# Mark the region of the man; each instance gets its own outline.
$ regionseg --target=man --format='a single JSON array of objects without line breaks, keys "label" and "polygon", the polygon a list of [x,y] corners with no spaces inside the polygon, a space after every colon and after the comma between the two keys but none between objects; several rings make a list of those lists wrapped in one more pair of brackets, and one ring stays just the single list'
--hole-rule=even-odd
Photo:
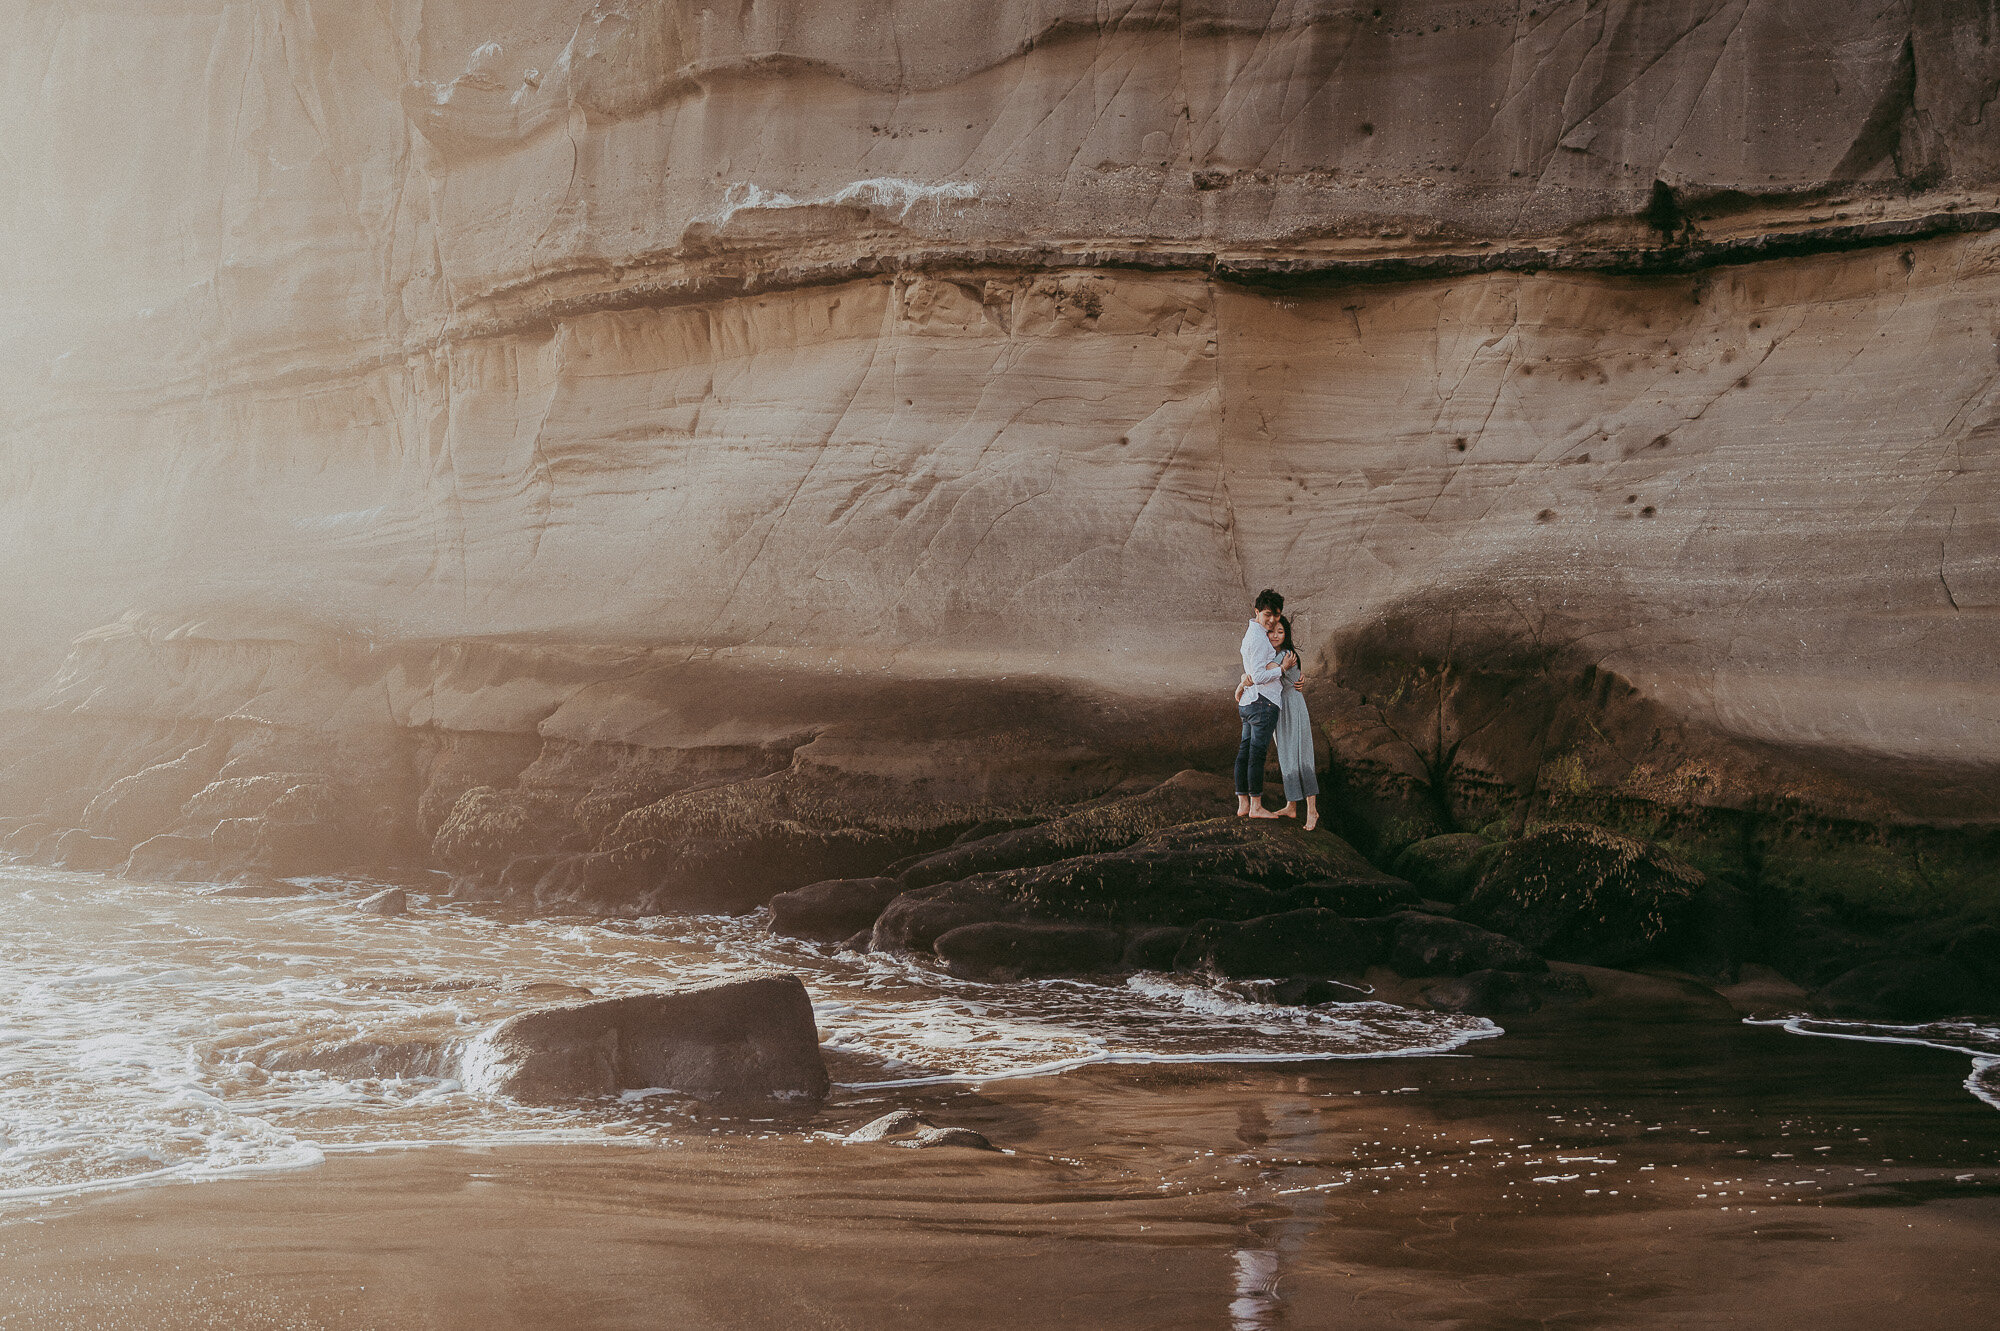
[{"label": "man", "polygon": [[1256,596],[1251,620],[1241,643],[1240,654],[1244,671],[1252,683],[1240,700],[1241,738],[1235,764],[1238,817],[1274,818],[1280,815],[1265,809],[1261,800],[1267,754],[1280,713],[1283,665],[1268,636],[1282,616],[1284,597],[1268,587]]}]

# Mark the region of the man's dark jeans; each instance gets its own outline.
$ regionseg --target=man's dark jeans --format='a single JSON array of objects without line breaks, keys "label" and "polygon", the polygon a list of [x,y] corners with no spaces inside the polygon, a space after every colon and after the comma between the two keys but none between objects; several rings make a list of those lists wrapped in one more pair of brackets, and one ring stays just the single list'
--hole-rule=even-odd
[{"label": "man's dark jeans", "polygon": [[1260,797],[1262,793],[1267,754],[1280,713],[1279,707],[1260,696],[1254,696],[1238,707],[1242,725],[1241,738],[1235,764],[1235,786],[1238,794]]}]

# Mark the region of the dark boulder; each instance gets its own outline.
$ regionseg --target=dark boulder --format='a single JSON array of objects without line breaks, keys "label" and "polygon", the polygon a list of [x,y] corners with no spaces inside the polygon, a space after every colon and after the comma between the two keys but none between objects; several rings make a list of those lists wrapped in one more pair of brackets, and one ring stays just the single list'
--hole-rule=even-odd
[{"label": "dark boulder", "polygon": [[478,1038],[464,1056],[464,1080],[475,1089],[531,1103],[610,1095],[629,1089],[662,1088],[706,1100],[820,1103],[830,1090],[810,1001],[797,975],[771,975],[532,1012],[509,1018]]},{"label": "dark boulder", "polygon": [[1019,917],[1006,902],[974,894],[946,894],[949,889],[929,889],[900,895],[883,911],[870,932],[870,951],[929,951],[941,934],[968,925]]},{"label": "dark boulder", "polygon": [[906,889],[893,877],[826,880],[774,896],[769,904],[772,915],[770,929],[776,933],[823,942],[835,942],[871,927],[885,908]]},{"label": "dark boulder", "polygon": [[1129,937],[1122,960],[1122,969],[1166,971],[1173,969],[1174,959],[1188,932],[1187,927],[1171,926],[1155,926],[1134,931]]},{"label": "dark boulder", "polygon": [[1224,817],[1167,829],[1149,836],[1122,853],[1141,861],[1185,864],[1209,875],[1228,876],[1285,894],[1312,885],[1381,884],[1393,889],[1408,886],[1379,871],[1345,841],[1324,829],[1306,836],[1286,820],[1256,820]]},{"label": "dark boulder", "polygon": [[1333,911],[1309,908],[1240,921],[1205,920],[1193,925],[1175,958],[1175,969],[1182,972],[1200,972],[1231,978],[1353,975],[1362,972],[1374,961],[1378,949],[1375,940]]},{"label": "dark boulder", "polygon": [[1535,977],[1515,972],[1482,969],[1425,988],[1420,996],[1436,1010],[1483,1016],[1526,1014],[1539,1010],[1543,1000]]},{"label": "dark boulder", "polygon": [[1464,921],[1414,912],[1402,912],[1388,917],[1388,964],[1404,976],[1461,975],[1480,970],[1535,972],[1547,970],[1546,962],[1515,940]]},{"label": "dark boulder", "polygon": [[1461,901],[1471,892],[1485,868],[1498,853],[1496,845],[1473,833],[1457,833],[1428,838],[1406,847],[1392,864],[1392,872],[1439,899],[1452,902]]},{"label": "dark boulder", "polygon": [[970,979],[1003,980],[1046,975],[1088,974],[1116,970],[1122,963],[1125,941],[1119,932],[1098,926],[1064,924],[987,922],[958,927],[937,937],[932,948],[951,974]]},{"label": "dark boulder", "polygon": [[877,950],[929,950],[938,935],[959,925],[990,921],[1089,923],[1130,929],[1157,924],[1186,924],[1202,918],[1247,918],[1283,909],[1285,899],[1267,889],[1237,879],[1199,874],[1180,864],[1138,861],[1115,856],[1094,857],[1031,870],[979,876],[964,883],[944,884],[903,893],[882,912],[871,934]]},{"label": "dark boulder", "polygon": [[1792,903],[1781,899],[1775,904],[1774,917],[1768,928],[1770,961],[1781,973],[1809,989],[1817,988],[1848,972],[1889,956],[1889,947],[1883,940],[1847,926],[1825,905]]},{"label": "dark boulder", "polygon": [[1411,884],[1382,875],[1371,879],[1351,878],[1308,882],[1288,890],[1284,895],[1288,906],[1292,908],[1314,907],[1333,910],[1349,917],[1380,916],[1403,908],[1416,906],[1423,898]]},{"label": "dark boulder", "polygon": [[1722,983],[1735,983],[1743,959],[1756,953],[1759,941],[1755,909],[1749,894],[1732,884],[1711,877],[1697,889],[1689,914],[1671,942],[1660,951],[1656,959],[1662,964],[1714,979]]},{"label": "dark boulder", "polygon": [[649,912],[749,912],[766,903],[776,891],[787,891],[822,881],[859,877],[894,857],[906,844],[905,839],[864,828],[825,829],[779,822],[728,838],[684,838],[667,844],[671,853],[653,855],[648,864],[652,871],[638,904]]},{"label": "dark boulder", "polygon": [[1282,911],[1290,903],[1284,893],[1301,885],[1367,876],[1382,879],[1352,848],[1332,834],[1303,835],[1291,825],[1224,817],[1158,831],[1123,849],[1081,856],[1049,864],[977,875],[960,882],[938,884],[905,892],[884,910],[872,935],[876,948],[925,948],[948,927],[985,920],[1038,921],[1095,924],[1126,930],[1155,925],[1187,925],[1201,919],[1246,919]]},{"label": "dark boulder", "polygon": [[1944,957],[1973,975],[1984,987],[2000,994],[2000,928],[1990,923],[1978,923],[1954,935],[1943,947]]},{"label": "dark boulder", "polygon": [[1039,866],[1127,847],[1162,829],[1215,816],[1233,797],[1228,783],[1215,776],[1190,770],[1181,772],[1149,791],[1104,802],[1033,826],[961,842],[908,866],[899,875],[907,888],[962,880],[978,874]]},{"label": "dark boulder", "polygon": [[2000,1011],[2000,994],[1982,983],[1969,969],[1945,958],[1899,955],[1868,963],[1836,978],[1817,994],[1818,1005],[1831,1015],[1850,1019],[1914,1022]]},{"label": "dark boulder", "polygon": [[1546,957],[1602,966],[1627,968],[1666,956],[1688,945],[1697,897],[1706,881],[1703,875],[1654,844],[1588,824],[1553,824],[1502,846],[1459,914],[1475,923],[1510,936]]}]

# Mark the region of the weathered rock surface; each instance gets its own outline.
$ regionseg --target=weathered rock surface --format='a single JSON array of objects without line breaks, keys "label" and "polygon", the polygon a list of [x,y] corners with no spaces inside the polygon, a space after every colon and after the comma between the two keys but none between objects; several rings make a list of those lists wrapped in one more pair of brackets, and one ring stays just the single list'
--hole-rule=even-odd
[{"label": "weathered rock surface", "polygon": [[775,895],[770,901],[773,932],[824,942],[839,942],[862,930],[870,930],[885,907],[906,889],[897,878],[873,877],[858,879],[829,880]]},{"label": "weathered rock surface", "polygon": [[1499,969],[1479,969],[1422,989],[1422,1000],[1437,1010],[1492,1017],[1534,1014],[1548,1002],[1575,1003],[1594,997],[1592,986],[1580,975],[1571,971],[1531,973]]},{"label": "weathered rock surface", "polygon": [[1915,1022],[2000,1012],[2000,993],[1969,969],[1950,959],[1901,955],[1867,963],[1834,979],[1816,995],[1817,1005],[1832,1016],[1898,1022]]},{"label": "weathered rock surface", "polygon": [[1991,313],[2000,298],[2000,150],[1991,131],[1991,8],[1969,0],[1891,6],[1657,3],[1121,4],[796,0],[727,9],[670,0],[152,2],[121,13],[58,0],[24,9],[0,60],[0,122],[20,207],[0,215],[0,612],[0,803],[25,854],[74,827],[133,848],[161,834],[208,840],[217,864],[286,874],[440,864],[463,890],[604,911],[747,910],[773,893],[942,851],[969,829],[1045,816],[1063,829],[962,845],[913,887],[1121,850],[1159,829],[1153,805],[1082,811],[1129,779],[1227,765],[1229,659],[1249,593],[1273,582],[1290,594],[1344,815],[1398,845],[1557,801],[1847,819],[1877,837],[1915,822],[2000,819],[2000,707],[1990,622],[2000,598],[2000,402]]},{"label": "weathered rock surface", "polygon": [[985,922],[961,926],[937,936],[932,951],[950,973],[964,978],[999,980],[1048,975],[1079,974],[1117,970],[1124,960],[1127,939],[1118,931],[1097,926],[1069,924]]},{"label": "weathered rock surface", "polygon": [[977,874],[962,881],[914,889],[893,900],[876,922],[872,941],[878,949],[927,950],[947,930],[990,921],[1079,923],[1124,928],[1191,924],[1201,919],[1245,919],[1284,910],[1288,890],[1350,870],[1382,878],[1344,842],[1326,833],[1306,835],[1289,826],[1225,817],[1156,831],[1122,850],[1083,855],[1036,867]]},{"label": "weathered rock surface", "polygon": [[1463,921],[1413,912],[1400,912],[1383,920],[1388,938],[1388,964],[1405,976],[1462,975],[1474,971],[1540,972],[1548,969],[1545,961],[1517,941]]},{"label": "weathered rock surface", "polygon": [[1212,817],[1227,810],[1234,798],[1230,783],[1210,774],[1186,770],[1146,792],[1101,803],[1026,829],[1005,832],[959,845],[921,859],[897,875],[906,889],[970,878],[976,874],[1035,867],[1128,847],[1155,832]]},{"label": "weathered rock surface", "polygon": [[524,1013],[508,1019],[479,1037],[464,1056],[465,1080],[475,1089],[532,1103],[605,1096],[629,1089],[662,1088],[706,1100],[760,1100],[813,1105],[825,1100],[829,1087],[809,998],[796,975],[773,975]]},{"label": "weathered rock surface", "polygon": [[83,828],[74,828],[60,834],[53,842],[51,862],[60,867],[82,871],[105,871],[116,867],[125,856],[127,844],[118,838],[94,836]]},{"label": "weathered rock surface", "polygon": [[1237,922],[1206,920],[1192,927],[1175,958],[1175,969],[1233,978],[1359,975],[1374,961],[1380,948],[1374,938],[1334,912],[1309,908]]},{"label": "weathered rock surface", "polygon": [[1705,877],[1657,846],[1598,827],[1581,824],[1555,824],[1507,844],[1490,864],[1462,911],[1467,919],[1509,936],[1550,958],[1601,966],[1630,966],[1665,955],[1682,942]]},{"label": "weathered rock surface", "polygon": [[148,838],[132,848],[120,871],[126,878],[171,879],[202,876],[213,856],[213,845],[210,838],[163,833]]},{"label": "weathered rock surface", "polygon": [[1487,864],[1498,851],[1484,838],[1472,833],[1454,833],[1414,842],[1399,854],[1392,865],[1393,872],[1435,897],[1448,902],[1459,902],[1470,893]]}]

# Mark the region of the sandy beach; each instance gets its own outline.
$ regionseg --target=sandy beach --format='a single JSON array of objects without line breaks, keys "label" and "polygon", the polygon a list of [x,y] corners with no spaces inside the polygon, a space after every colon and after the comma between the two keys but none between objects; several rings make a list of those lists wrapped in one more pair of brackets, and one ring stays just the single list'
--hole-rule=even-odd
[{"label": "sandy beach", "polygon": [[[1812,1039],[1726,1022],[1563,1024],[1476,1043],[1457,1056],[1260,1066],[1101,1066],[1053,1077],[840,1097],[807,1125],[686,1119],[665,1148],[421,1148],[332,1157],[319,1168],[247,1179],[138,1188],[13,1208],[0,1224],[0,1327],[230,1326],[248,1327],[1559,1326],[1951,1327],[1983,1324],[2000,1241],[2000,1116],[1959,1089],[1966,1060],[1941,1051]],[[839,1144],[833,1135],[903,1104],[983,1132],[1011,1154]]]}]

